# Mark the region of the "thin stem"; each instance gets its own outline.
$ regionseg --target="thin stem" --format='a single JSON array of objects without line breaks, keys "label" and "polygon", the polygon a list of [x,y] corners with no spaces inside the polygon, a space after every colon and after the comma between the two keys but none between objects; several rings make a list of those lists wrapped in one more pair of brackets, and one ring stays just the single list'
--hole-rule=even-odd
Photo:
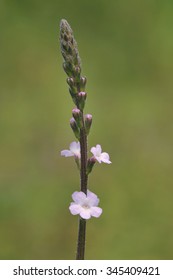
[{"label": "thin stem", "polygon": [[77,249],[76,260],[84,260],[85,249],[85,245],[86,229],[86,220],[85,220],[81,218],[79,218],[79,225],[78,238]]},{"label": "thin stem", "polygon": [[[86,195],[87,191],[87,185],[88,177],[86,173],[87,159],[87,138],[84,125],[84,120],[83,122],[83,126],[80,130],[80,140],[81,156],[81,171],[80,175],[81,183],[81,191],[85,193]],[[83,116],[82,117],[83,119]]]},{"label": "thin stem", "polygon": [[[86,78],[80,76],[81,68],[81,61],[80,59],[76,41],[73,35],[73,32],[70,26],[66,20],[62,19],[60,25],[60,38],[61,50],[64,60],[63,67],[68,77],[67,81],[70,87],[70,93],[77,108],[81,110],[85,106],[82,103],[84,100],[81,101],[81,105],[79,99],[76,94],[84,91],[86,82]],[[87,166],[87,137],[84,122],[83,110],[82,112],[82,126],[80,129],[80,139],[81,159],[80,182],[80,187],[81,191],[87,194],[87,181],[88,177],[86,172]],[[77,248],[77,252],[76,259],[84,259],[85,245],[86,224],[86,220],[80,218],[79,223],[78,239]]]},{"label": "thin stem", "polygon": [[[80,130],[80,139],[81,157],[81,166],[80,179],[80,183],[81,191],[85,193],[86,195],[87,191],[87,185],[88,177],[86,173],[87,159],[87,138],[85,130],[83,114],[82,112],[83,127]],[[86,220],[79,218],[79,228],[78,235],[77,250],[76,259],[79,260],[84,260],[85,248],[86,227]]]}]

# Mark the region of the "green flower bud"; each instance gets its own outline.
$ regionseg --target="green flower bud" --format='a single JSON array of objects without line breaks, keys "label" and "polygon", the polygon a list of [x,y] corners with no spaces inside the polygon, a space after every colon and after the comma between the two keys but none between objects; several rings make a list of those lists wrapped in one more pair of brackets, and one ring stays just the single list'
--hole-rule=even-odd
[{"label": "green flower bud", "polygon": [[72,88],[74,88],[75,84],[75,82],[73,78],[72,77],[68,77],[67,80],[68,85]]},{"label": "green flower bud", "polygon": [[87,80],[86,77],[81,77],[80,80],[80,87],[82,91],[85,91],[85,88]]},{"label": "green flower bud", "polygon": [[63,64],[63,68],[66,73],[68,76],[72,76],[72,72],[73,74],[71,66],[69,63],[65,62]]},{"label": "green flower bud", "polygon": [[79,128],[82,128],[83,124],[82,119],[82,112],[77,108],[76,108],[72,110],[72,114]]},{"label": "green flower bud", "polygon": [[80,140],[80,131],[74,118],[71,118],[70,121],[70,125],[74,133],[75,137],[79,140]]},{"label": "green flower bud", "polygon": [[96,161],[95,157],[92,157],[88,159],[87,164],[87,176],[90,172],[91,173],[92,170],[94,165],[96,162]]},{"label": "green flower bud", "polygon": [[75,77],[80,75],[81,69],[81,63],[78,50],[77,44],[73,34],[73,32],[70,26],[66,20],[62,19],[60,23],[60,38],[61,52],[65,62],[64,67],[64,69],[68,76],[72,76]]},{"label": "green flower bud", "polygon": [[92,123],[92,115],[90,114],[86,114],[84,118],[85,124],[85,128],[87,136],[89,134]]},{"label": "green flower bud", "polygon": [[85,92],[79,92],[77,97],[78,103],[78,107],[82,112],[84,108],[87,95],[87,93]]}]

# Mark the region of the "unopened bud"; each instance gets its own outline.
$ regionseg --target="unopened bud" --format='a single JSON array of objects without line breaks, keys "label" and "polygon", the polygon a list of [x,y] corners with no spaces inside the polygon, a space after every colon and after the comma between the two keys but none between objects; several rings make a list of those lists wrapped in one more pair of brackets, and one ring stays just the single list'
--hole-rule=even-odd
[{"label": "unopened bud", "polygon": [[80,87],[83,92],[85,89],[86,84],[87,80],[86,77],[81,77],[80,80]]},{"label": "unopened bud", "polygon": [[70,78],[67,78],[67,82],[70,87],[73,88],[75,85],[74,79],[72,77],[68,77]]},{"label": "unopened bud", "polygon": [[85,122],[85,126],[86,134],[88,135],[89,134],[92,123],[92,115],[90,114],[86,114],[84,118]]},{"label": "unopened bud", "polygon": [[79,141],[80,137],[80,131],[74,118],[71,118],[70,121],[70,125],[74,133],[75,136]]},{"label": "unopened bud", "polygon": [[71,66],[69,63],[65,62],[64,61],[63,66],[64,70],[68,76],[71,76],[72,75],[72,71]]},{"label": "unopened bud", "polygon": [[81,128],[83,126],[82,117],[82,113],[78,108],[74,108],[72,111],[72,114],[79,128]]},{"label": "unopened bud", "polygon": [[90,172],[91,173],[92,170],[94,165],[96,162],[96,161],[95,157],[92,157],[88,159],[87,164],[87,176]]},{"label": "unopened bud", "polygon": [[81,72],[81,68],[78,64],[78,66],[74,66],[73,69],[73,70],[75,74],[75,76],[79,77]]},{"label": "unopened bud", "polygon": [[87,96],[87,93],[85,92],[79,92],[78,95],[78,106],[81,111],[83,111],[85,105],[85,101]]},{"label": "unopened bud", "polygon": [[80,72],[81,71],[80,66],[81,64],[78,49],[77,44],[74,37],[73,32],[70,26],[66,20],[62,19],[60,25],[60,40],[61,50],[64,60],[68,67],[65,66],[64,69],[67,74],[69,77],[74,76],[78,76],[78,72]]}]

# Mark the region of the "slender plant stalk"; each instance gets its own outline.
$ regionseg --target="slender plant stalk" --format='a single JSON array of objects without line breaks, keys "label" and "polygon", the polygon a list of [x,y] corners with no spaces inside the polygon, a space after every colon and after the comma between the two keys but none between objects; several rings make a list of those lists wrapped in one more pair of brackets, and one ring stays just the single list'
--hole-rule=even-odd
[{"label": "slender plant stalk", "polygon": [[84,260],[85,251],[85,247],[86,231],[86,220],[85,220],[81,218],[79,218],[79,225],[78,236],[77,247],[76,260]]},{"label": "slender plant stalk", "polygon": [[[87,194],[87,183],[88,179],[87,172],[87,138],[85,126],[84,121],[83,109],[85,101],[81,99],[87,96],[79,96],[79,93],[84,91],[86,82],[86,78],[81,76],[80,71],[81,73],[81,63],[78,51],[77,44],[73,35],[73,31],[67,21],[63,19],[60,24],[60,38],[61,50],[64,60],[63,66],[65,71],[68,76],[67,81],[70,87],[69,90],[73,100],[78,109],[81,111],[81,118],[80,137],[79,137],[81,153],[80,179],[80,187],[81,191]],[[84,260],[85,247],[86,225],[86,220],[79,217],[79,225],[77,246],[77,250],[76,259],[79,260]]]},{"label": "slender plant stalk", "polygon": [[84,108],[87,95],[85,91],[86,81],[87,83],[86,77],[81,76],[81,62],[78,51],[77,44],[73,35],[73,32],[70,26],[66,20],[61,20],[60,27],[60,40],[62,56],[64,57],[63,67],[68,77],[67,82],[69,86],[69,91],[73,101],[77,107],[72,110],[72,117],[70,120],[70,124],[75,136],[79,142],[72,142],[70,145],[70,150],[65,150],[61,151],[61,155],[67,157],[74,155],[77,166],[80,171],[80,191],[74,192],[72,195],[74,202],[70,203],[69,211],[74,215],[80,214],[79,222],[76,260],[84,260],[85,252],[86,226],[86,220],[91,218],[91,216],[98,218],[102,213],[102,209],[98,206],[99,200],[96,194],[93,193],[89,190],[87,190],[88,174],[90,174],[96,161],[100,163],[103,162],[109,164],[111,163],[108,153],[102,153],[102,147],[98,144],[90,150],[93,155],[92,157],[88,158],[87,147],[87,137],[90,131],[92,120],[92,115],[88,114],[84,115]]},{"label": "slender plant stalk", "polygon": [[[87,138],[84,125],[84,119],[83,121],[83,126],[80,130],[80,138],[81,156],[81,165],[80,180],[81,186],[80,184],[81,191],[83,191],[86,195],[87,191],[87,185],[88,177],[86,173],[87,157]],[[79,218],[79,226],[78,235],[77,248],[76,259],[79,260],[84,260],[85,248],[86,230],[86,220]]]},{"label": "slender plant stalk", "polygon": [[80,139],[81,155],[81,170],[80,174],[81,186],[81,191],[83,191],[86,195],[87,191],[87,185],[88,177],[86,173],[87,159],[87,138],[85,130],[85,127],[84,127],[80,129]]}]

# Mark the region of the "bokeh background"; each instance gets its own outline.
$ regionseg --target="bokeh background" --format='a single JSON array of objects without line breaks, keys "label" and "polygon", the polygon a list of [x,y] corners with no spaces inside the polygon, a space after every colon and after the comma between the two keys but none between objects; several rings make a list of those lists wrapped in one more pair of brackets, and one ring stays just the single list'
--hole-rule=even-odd
[{"label": "bokeh background", "polygon": [[89,140],[89,148],[99,143],[111,157],[112,165],[97,164],[89,179],[89,188],[99,196],[103,214],[99,219],[90,219],[87,224],[86,259],[173,259],[173,109],[173,1],[169,0],[131,0],[90,0],[86,1],[56,0],[47,1],[41,0],[0,0],[0,9],[0,135],[0,259],[75,259],[78,218],[70,214],[68,209],[72,193],[79,189],[79,175],[72,157],[68,159],[60,157],[60,151],[68,148],[70,142],[75,140],[69,125],[73,105],[66,82],[66,76],[63,71],[59,43],[59,23],[61,18],[67,19],[71,25],[78,43],[82,64],[82,72],[88,79],[87,88],[88,98],[85,112],[93,114],[93,124]]}]

